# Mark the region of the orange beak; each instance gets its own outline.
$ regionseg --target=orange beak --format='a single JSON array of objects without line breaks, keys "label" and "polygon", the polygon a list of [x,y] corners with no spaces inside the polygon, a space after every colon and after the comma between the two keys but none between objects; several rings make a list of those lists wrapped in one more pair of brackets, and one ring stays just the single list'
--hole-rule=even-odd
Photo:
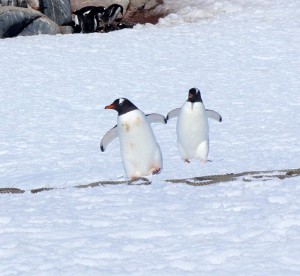
[{"label": "orange beak", "polygon": [[113,104],[109,104],[111,105],[108,105],[104,108],[107,109],[114,109],[117,107]]}]

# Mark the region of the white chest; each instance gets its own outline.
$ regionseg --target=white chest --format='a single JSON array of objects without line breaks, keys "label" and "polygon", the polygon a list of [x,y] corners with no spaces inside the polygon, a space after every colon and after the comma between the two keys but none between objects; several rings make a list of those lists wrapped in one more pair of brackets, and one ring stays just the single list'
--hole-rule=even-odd
[{"label": "white chest", "polygon": [[124,168],[128,177],[138,177],[151,174],[154,169],[162,169],[162,158],[160,149],[150,125],[145,115],[139,110],[134,110],[120,116],[118,116],[118,125],[117,127],[121,150],[121,154]]},{"label": "white chest", "polygon": [[202,142],[204,140],[208,140],[208,131],[209,133],[208,124],[208,120],[205,108],[202,102],[197,102],[193,104],[193,106],[191,102],[185,102],[182,107],[178,118],[177,125],[177,133],[179,142],[181,142],[188,145],[195,146]]}]

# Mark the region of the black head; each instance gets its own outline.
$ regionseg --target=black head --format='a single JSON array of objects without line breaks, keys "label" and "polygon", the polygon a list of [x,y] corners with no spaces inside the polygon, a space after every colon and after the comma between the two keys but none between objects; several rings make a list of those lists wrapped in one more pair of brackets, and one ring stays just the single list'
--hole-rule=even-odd
[{"label": "black head", "polygon": [[94,17],[95,16],[99,17],[104,13],[105,9],[103,6],[99,6],[97,7],[93,7],[92,11],[91,9],[91,13]]},{"label": "black head", "polygon": [[95,11],[99,13],[103,13],[105,10],[106,9],[102,6],[97,6],[99,7],[95,7]]},{"label": "black head", "polygon": [[123,6],[122,6],[118,4],[113,4],[111,5],[106,9],[111,11],[114,12],[119,9],[120,9],[121,14],[123,15]]},{"label": "black head", "polygon": [[127,99],[125,98],[120,98],[118,99],[117,99],[111,104],[105,107],[105,109],[113,109],[117,111],[119,116],[131,111],[138,109],[134,104]]},{"label": "black head", "polygon": [[101,17],[101,20],[105,22],[108,21],[110,23],[112,23],[116,19],[119,14],[119,11],[123,16],[123,7],[120,5],[116,4],[112,4],[112,5],[105,9],[105,11]]},{"label": "black head", "polygon": [[192,88],[189,90],[188,99],[187,101],[194,103],[195,102],[202,102],[201,94],[199,89],[197,88]]}]

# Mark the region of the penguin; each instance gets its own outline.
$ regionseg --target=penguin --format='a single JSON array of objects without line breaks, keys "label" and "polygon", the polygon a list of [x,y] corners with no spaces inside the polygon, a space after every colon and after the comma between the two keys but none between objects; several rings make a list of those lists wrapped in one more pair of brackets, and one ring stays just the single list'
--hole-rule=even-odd
[{"label": "penguin", "polygon": [[106,24],[110,24],[114,22],[119,14],[120,12],[123,16],[123,7],[121,5],[117,4],[113,4],[106,8],[102,16],[101,15],[101,20]]},{"label": "penguin", "polygon": [[131,179],[135,179],[152,174],[160,173],[163,168],[163,162],[161,150],[158,144],[152,129],[149,123],[161,123],[166,124],[166,120],[164,116],[156,113],[146,115],[133,104],[132,102],[125,98],[118,98],[111,104],[105,107],[105,109],[115,109],[118,113],[117,124],[104,135],[101,141],[100,146],[101,151],[104,152],[109,144],[116,138],[119,136],[121,156],[124,169],[128,178]]},{"label": "penguin", "polygon": [[93,6],[86,6],[82,8],[73,12],[74,16],[74,30],[76,33],[80,32],[84,33],[88,33],[95,32],[97,29],[99,25],[99,18],[103,15],[105,10],[104,7],[100,6],[99,7]]},{"label": "penguin", "polygon": [[117,18],[120,12],[123,16],[123,8],[121,5],[115,4],[113,4],[108,7],[105,10],[99,17],[98,26],[97,31],[99,32],[106,33],[112,31],[118,30],[119,29],[117,25],[116,25],[114,21],[120,21]]},{"label": "penguin", "polygon": [[95,27],[95,31],[98,31],[100,24],[101,18],[105,12],[105,8],[102,6],[98,6],[100,7],[95,7],[92,12],[94,17]]},{"label": "penguin", "polygon": [[200,160],[202,162],[207,162],[208,155],[209,149],[209,129],[208,118],[210,118],[221,122],[222,118],[220,114],[213,110],[205,109],[201,96],[200,90],[197,88],[190,88],[187,101],[183,103],[182,107],[170,111],[167,115],[166,120],[178,117],[176,129],[177,131],[177,143],[179,152],[181,157],[184,161],[189,163],[191,159],[195,158]]}]

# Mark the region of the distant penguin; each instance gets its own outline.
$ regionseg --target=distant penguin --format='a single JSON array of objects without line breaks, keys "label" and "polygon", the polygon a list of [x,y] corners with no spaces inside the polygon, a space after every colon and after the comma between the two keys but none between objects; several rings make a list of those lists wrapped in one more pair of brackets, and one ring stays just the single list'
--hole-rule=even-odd
[{"label": "distant penguin", "polygon": [[222,118],[220,114],[212,110],[206,110],[201,97],[200,89],[196,88],[190,88],[187,101],[183,104],[181,108],[177,108],[169,112],[166,118],[168,120],[172,118],[178,117],[177,124],[177,143],[179,151],[181,157],[184,161],[189,163],[189,160],[194,158],[198,159],[202,162],[206,162],[208,157],[209,147],[209,131],[208,118],[211,118],[221,122]]},{"label": "distant penguin", "polygon": [[88,33],[95,32],[97,29],[99,25],[99,19],[104,13],[105,9],[101,6],[97,7],[93,6],[86,6],[82,8],[73,12],[74,16],[74,30],[76,33],[80,32],[84,33]]},{"label": "distant penguin", "polygon": [[115,138],[119,137],[121,154],[124,169],[128,178],[134,179],[152,174],[157,174],[162,170],[163,164],[161,151],[150,124],[155,122],[166,123],[166,118],[162,115],[154,113],[146,115],[131,102],[125,98],[116,99],[112,104],[105,107],[105,109],[113,109],[118,112],[117,125],[107,132],[102,139],[100,145],[101,151],[105,151],[108,144]]},{"label": "distant penguin", "polygon": [[101,15],[101,20],[106,24],[110,24],[114,22],[119,14],[120,12],[123,16],[123,7],[121,5],[115,4],[113,4],[106,8],[102,16]]}]

